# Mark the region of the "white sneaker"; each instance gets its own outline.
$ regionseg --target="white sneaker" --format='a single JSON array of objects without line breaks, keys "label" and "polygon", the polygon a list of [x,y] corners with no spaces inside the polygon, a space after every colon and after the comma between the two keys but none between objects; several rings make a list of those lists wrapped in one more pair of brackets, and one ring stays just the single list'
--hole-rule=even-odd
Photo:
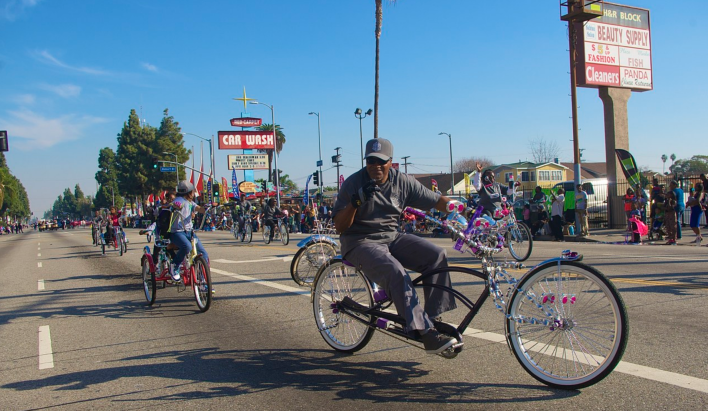
[{"label": "white sneaker", "polygon": [[180,282],[181,280],[181,276],[180,272],[179,267],[177,268],[173,268],[171,277],[174,282]]}]

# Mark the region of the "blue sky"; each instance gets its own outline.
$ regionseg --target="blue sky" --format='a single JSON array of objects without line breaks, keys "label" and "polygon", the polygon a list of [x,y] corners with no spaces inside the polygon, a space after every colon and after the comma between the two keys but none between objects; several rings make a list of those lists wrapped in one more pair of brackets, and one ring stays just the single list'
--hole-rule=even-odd
[{"label": "blue sky", "polygon": [[[150,124],[158,126],[166,107],[185,131],[208,138],[220,130],[231,130],[228,119],[240,116],[244,105],[232,99],[244,94],[275,107],[276,123],[283,127],[287,140],[278,166],[303,188],[307,176],[315,170],[318,153],[317,118],[307,113],[320,112],[325,183],[336,186],[336,170],[330,169],[335,147],[342,147],[345,177],[360,168],[359,120],[354,117],[354,108],[373,108],[374,82],[374,0],[264,0],[240,1],[128,0],[76,1],[36,0],[0,0],[0,129],[8,130],[11,151],[6,154],[9,166],[27,188],[33,212],[42,214],[65,189],[79,183],[86,194],[95,194],[98,151],[104,147],[116,148],[116,137],[133,108]],[[529,140],[541,138],[560,144],[562,161],[572,161],[567,26],[561,22],[558,1],[510,2],[458,0],[399,0],[395,5],[385,4],[381,48],[379,135],[394,142],[396,160],[409,155],[409,173],[448,172],[450,162],[448,138],[439,132],[452,134],[453,161],[483,155],[498,163],[530,159]],[[675,153],[679,159],[707,153],[705,68],[708,64],[707,28],[700,1],[631,0],[622,4],[651,9],[654,91],[633,94],[629,101],[630,150],[639,164],[661,172],[661,155]],[[584,161],[605,161],[602,105],[596,89],[578,89],[580,140]],[[216,150],[216,176],[229,176],[225,156],[238,153]],[[251,115],[270,123],[270,110],[263,106],[247,106]],[[364,141],[373,136],[373,118],[363,119]],[[200,139],[186,136],[186,146],[199,149]]]}]

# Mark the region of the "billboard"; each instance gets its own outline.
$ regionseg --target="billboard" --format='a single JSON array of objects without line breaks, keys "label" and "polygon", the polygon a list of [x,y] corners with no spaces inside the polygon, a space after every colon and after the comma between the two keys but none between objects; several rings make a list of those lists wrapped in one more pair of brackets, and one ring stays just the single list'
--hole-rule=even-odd
[{"label": "billboard", "polygon": [[245,117],[240,118],[232,118],[230,121],[231,125],[235,127],[246,127],[244,128],[252,127],[256,127],[261,126],[263,120],[259,118]]},{"label": "billboard", "polygon": [[269,169],[268,164],[268,154],[239,154],[235,155],[227,155],[227,163],[230,170],[238,170]]},{"label": "billboard", "polygon": [[608,3],[603,3],[603,16],[581,23],[576,23],[577,41],[576,39],[577,59],[576,70],[577,86],[594,88],[604,86],[628,88],[634,91],[645,91],[653,89],[651,54],[651,40],[649,10]]},{"label": "billboard", "polygon": [[274,132],[265,130],[267,131],[218,131],[218,149],[274,149]]}]

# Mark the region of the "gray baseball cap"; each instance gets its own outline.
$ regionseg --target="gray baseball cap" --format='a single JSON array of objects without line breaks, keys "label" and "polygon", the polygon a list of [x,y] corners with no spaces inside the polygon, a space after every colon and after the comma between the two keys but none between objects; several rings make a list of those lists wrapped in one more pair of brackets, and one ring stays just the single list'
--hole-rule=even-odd
[{"label": "gray baseball cap", "polygon": [[388,140],[381,138],[371,139],[366,143],[365,158],[371,157],[375,157],[385,161],[392,159],[393,155],[393,148],[392,143]]},{"label": "gray baseball cap", "polygon": [[186,180],[183,180],[179,182],[177,189],[177,194],[181,196],[192,192],[196,189],[195,188],[193,184]]}]

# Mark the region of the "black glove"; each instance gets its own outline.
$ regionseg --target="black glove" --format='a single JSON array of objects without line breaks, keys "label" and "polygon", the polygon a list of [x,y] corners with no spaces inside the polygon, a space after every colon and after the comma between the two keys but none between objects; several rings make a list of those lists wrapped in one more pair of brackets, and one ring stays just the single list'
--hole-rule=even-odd
[{"label": "black glove", "polygon": [[354,207],[357,208],[365,202],[371,199],[375,192],[381,192],[380,188],[376,185],[375,180],[372,179],[363,185],[352,197],[351,202]]}]

